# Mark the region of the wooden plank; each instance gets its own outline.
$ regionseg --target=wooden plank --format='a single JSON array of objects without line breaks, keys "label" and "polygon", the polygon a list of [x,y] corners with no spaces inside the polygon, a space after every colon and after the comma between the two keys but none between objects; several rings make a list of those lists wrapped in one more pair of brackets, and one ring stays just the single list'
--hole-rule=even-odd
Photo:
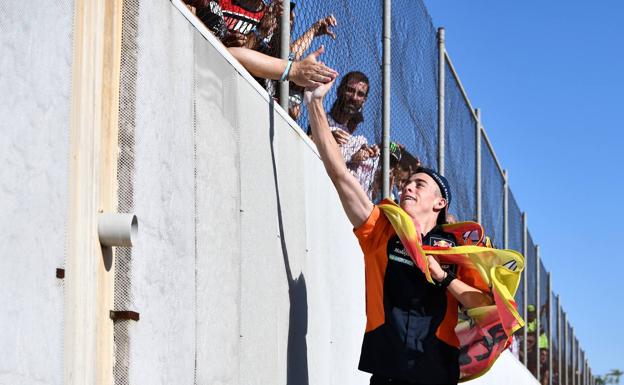
[{"label": "wooden plank", "polygon": [[65,384],[113,384],[113,324],[108,312],[113,308],[114,265],[112,261],[112,251],[100,247],[97,235],[97,217],[99,212],[115,212],[117,208],[117,177],[119,80],[121,41],[122,0],[75,0],[73,78],[70,138],[70,190],[68,240],[68,255],[66,263],[64,380]]}]

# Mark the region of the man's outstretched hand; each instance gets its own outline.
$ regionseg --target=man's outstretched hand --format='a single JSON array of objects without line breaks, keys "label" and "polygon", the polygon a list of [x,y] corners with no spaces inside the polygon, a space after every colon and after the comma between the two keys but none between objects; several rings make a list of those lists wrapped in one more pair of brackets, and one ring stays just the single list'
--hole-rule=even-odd
[{"label": "man's outstretched hand", "polygon": [[298,62],[293,62],[289,76],[289,80],[303,87],[309,87],[313,88],[322,84],[333,82],[338,75],[336,71],[328,67],[322,62],[318,61],[318,57],[324,53],[324,46],[321,45],[319,49],[309,55],[304,59]]}]

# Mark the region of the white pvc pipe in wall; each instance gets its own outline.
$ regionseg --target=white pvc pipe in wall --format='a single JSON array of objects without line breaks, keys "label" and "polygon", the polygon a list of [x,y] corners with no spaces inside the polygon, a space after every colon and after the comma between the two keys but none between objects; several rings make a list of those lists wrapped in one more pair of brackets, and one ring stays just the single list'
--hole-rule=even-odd
[{"label": "white pvc pipe in wall", "polygon": [[138,230],[138,222],[137,218],[134,214],[116,213],[104,213],[99,215],[98,222],[98,234],[101,246],[123,246],[128,247],[133,246]]}]

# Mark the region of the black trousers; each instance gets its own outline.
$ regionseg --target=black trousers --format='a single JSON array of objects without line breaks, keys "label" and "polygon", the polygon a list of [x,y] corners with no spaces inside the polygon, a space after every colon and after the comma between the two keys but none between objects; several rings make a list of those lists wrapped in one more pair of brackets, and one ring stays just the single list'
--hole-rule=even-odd
[{"label": "black trousers", "polygon": [[[370,385],[424,385],[424,384],[402,380],[389,378],[376,375],[372,375],[370,381]],[[439,385],[457,385],[457,382],[452,384],[436,384]]]}]

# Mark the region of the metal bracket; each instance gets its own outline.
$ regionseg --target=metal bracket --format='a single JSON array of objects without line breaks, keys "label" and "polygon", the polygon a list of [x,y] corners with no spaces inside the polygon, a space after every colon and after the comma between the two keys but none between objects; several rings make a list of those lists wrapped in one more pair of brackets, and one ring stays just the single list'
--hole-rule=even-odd
[{"label": "metal bracket", "polygon": [[125,310],[127,311],[115,311],[111,310],[110,313],[110,317],[113,321],[130,320],[139,321],[139,313],[137,312],[131,311]]}]

